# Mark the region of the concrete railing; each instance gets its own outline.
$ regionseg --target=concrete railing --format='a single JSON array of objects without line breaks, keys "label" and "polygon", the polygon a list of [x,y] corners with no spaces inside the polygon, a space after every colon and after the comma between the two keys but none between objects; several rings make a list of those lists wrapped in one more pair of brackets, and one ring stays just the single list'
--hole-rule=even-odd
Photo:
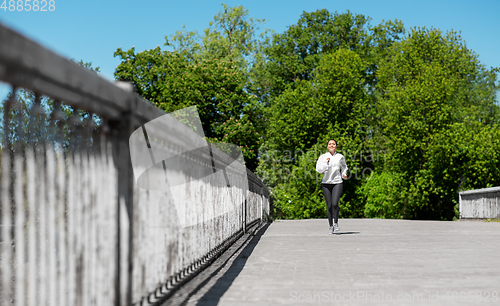
[{"label": "concrete railing", "polygon": [[[269,212],[269,194],[265,184],[236,159],[208,143],[189,128],[130,91],[126,84],[112,84],[94,73],[58,55],[14,31],[0,24],[0,80],[11,85],[14,95],[2,103],[0,197],[1,211],[0,286],[0,305],[105,305],[158,304],[241,235],[247,227],[257,225]],[[140,187],[130,145],[135,134],[146,145],[142,147],[152,160],[147,178],[152,182],[181,178],[183,184],[161,189]],[[168,128],[161,131],[163,141],[155,142],[148,124],[158,119],[168,121]],[[153,158],[158,149],[170,152],[170,161]],[[189,150],[188,140],[197,144],[197,150]],[[191,167],[177,167],[185,163]],[[204,177],[199,172],[208,171]]]},{"label": "concrete railing", "polygon": [[459,192],[459,204],[460,218],[463,219],[500,219],[500,187],[492,187],[488,188]]}]

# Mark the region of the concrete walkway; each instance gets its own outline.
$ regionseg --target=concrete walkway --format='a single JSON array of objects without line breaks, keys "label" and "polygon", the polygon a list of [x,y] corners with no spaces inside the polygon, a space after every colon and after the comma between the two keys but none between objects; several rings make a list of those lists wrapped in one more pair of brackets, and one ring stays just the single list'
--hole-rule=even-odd
[{"label": "concrete walkway", "polygon": [[334,235],[328,235],[328,222],[324,220],[278,221],[260,231],[226,263],[219,273],[190,298],[188,305],[412,305],[469,305],[473,304],[500,305],[500,222],[461,221],[449,222],[366,219],[343,219],[339,221],[341,231]]}]

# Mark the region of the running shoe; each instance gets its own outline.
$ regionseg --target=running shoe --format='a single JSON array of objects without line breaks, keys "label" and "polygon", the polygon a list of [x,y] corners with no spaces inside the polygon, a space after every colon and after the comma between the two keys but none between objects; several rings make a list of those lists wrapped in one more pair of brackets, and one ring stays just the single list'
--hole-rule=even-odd
[{"label": "running shoe", "polygon": [[334,231],[339,231],[339,228],[338,223],[335,223],[333,227],[334,229]]},{"label": "running shoe", "polygon": [[334,228],[332,225],[329,229],[328,235],[329,234],[333,234],[334,230]]}]

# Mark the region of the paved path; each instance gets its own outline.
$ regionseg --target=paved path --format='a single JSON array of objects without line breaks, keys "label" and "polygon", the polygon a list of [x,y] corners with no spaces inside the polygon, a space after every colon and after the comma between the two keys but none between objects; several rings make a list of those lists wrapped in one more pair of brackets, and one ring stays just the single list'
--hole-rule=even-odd
[{"label": "paved path", "polygon": [[259,232],[209,283],[190,298],[189,305],[433,305],[469,305],[473,304],[500,305],[500,222],[463,221],[447,222],[367,219],[343,219],[339,221],[340,234],[328,235],[327,221],[323,220],[277,221]]}]

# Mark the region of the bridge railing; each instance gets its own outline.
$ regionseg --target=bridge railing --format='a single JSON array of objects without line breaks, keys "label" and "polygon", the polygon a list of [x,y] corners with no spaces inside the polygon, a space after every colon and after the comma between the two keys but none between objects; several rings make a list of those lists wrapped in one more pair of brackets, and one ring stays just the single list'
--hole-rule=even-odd
[{"label": "bridge railing", "polygon": [[[185,125],[171,118],[149,102],[134,94],[125,83],[114,84],[10,29],[0,24],[0,81],[12,86],[12,95],[1,104],[0,187],[0,305],[105,305],[158,304],[181,284],[243,233],[246,228],[260,222],[269,212],[269,192],[261,181],[235,158],[209,144],[187,152],[186,138],[201,144],[205,141]],[[172,163],[162,169],[149,172],[148,179],[156,182],[179,177],[184,182],[161,189],[139,187],[134,172],[130,147],[131,136],[147,137],[145,128],[150,121],[167,117],[170,125],[162,137],[178,164],[188,163],[192,165],[189,171]],[[212,170],[202,178],[197,171]],[[145,153],[155,142],[150,138]]]},{"label": "bridge railing", "polygon": [[459,211],[461,219],[500,219],[500,187],[490,187],[492,188],[487,188],[465,191],[459,193]]}]

